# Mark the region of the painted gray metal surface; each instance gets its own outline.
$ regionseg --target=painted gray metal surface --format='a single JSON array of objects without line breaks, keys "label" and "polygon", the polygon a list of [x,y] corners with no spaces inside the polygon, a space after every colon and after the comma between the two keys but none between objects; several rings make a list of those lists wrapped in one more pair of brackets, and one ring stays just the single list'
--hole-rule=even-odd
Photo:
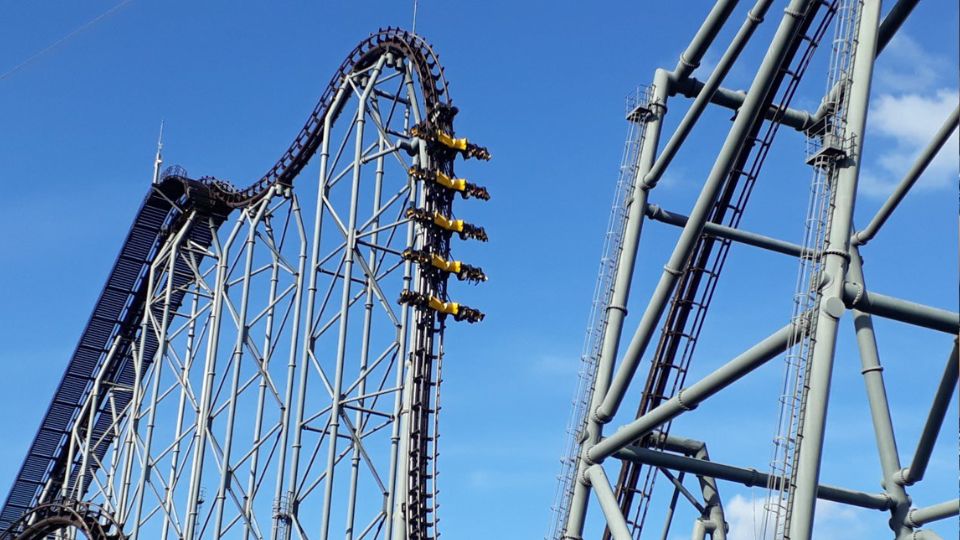
[{"label": "painted gray metal surface", "polygon": [[[631,460],[693,474],[711,477],[736,483],[751,487],[767,487],[771,482],[771,476],[752,468],[743,468],[665,452],[634,446],[628,446],[616,450],[617,458]],[[818,498],[875,510],[885,510],[891,508],[891,502],[887,495],[866,493],[832,486],[819,485],[817,492]]]},{"label": "painted gray metal surface", "polygon": [[832,190],[832,206],[823,265],[824,273],[832,279],[820,292],[822,303],[817,317],[813,351],[807,383],[809,387],[800,435],[801,439],[795,472],[796,484],[794,488],[789,528],[791,538],[805,539],[812,536],[814,510],[820,467],[839,316],[829,308],[831,301],[842,297],[849,249],[849,241],[862,154],[869,95],[871,84],[880,14],[880,0],[865,0],[862,4],[856,50],[853,61],[853,77],[848,90],[849,102],[847,107],[845,139],[850,140],[846,157],[836,164],[836,180]]},{"label": "painted gray metal surface", "polygon": [[[413,261],[404,251],[420,249],[449,260],[451,230],[410,218],[408,209],[451,216],[455,189],[414,172],[439,171],[452,178],[455,157],[482,156],[486,150],[456,141],[444,143],[439,133],[452,137],[454,109],[449,105],[446,82],[435,54],[420,37],[397,29],[384,29],[361,43],[339,70],[300,135],[277,167],[252,187],[240,192],[215,179],[203,182],[155,173],[148,201],[167,198],[167,206],[144,205],[143,215],[159,214],[154,251],[144,261],[142,284],[134,296],[135,320],[114,341],[90,377],[90,389],[76,410],[61,457],[38,493],[39,502],[63,499],[85,509],[91,503],[118,523],[129,538],[356,539],[421,540],[437,537],[437,420],[444,329],[447,316],[458,319],[464,306],[449,307],[446,285],[451,272]],[[292,181],[315,150],[320,154],[319,179]],[[431,302],[403,302],[403,291],[429,296]],[[300,208],[302,192],[316,195],[316,207]],[[153,246],[132,233],[130,245]],[[57,540],[73,539],[76,533],[60,530]],[[313,212],[312,235],[304,223]],[[209,194],[219,189],[225,196],[216,200]]]},{"label": "painted gray metal surface", "polygon": [[[956,387],[956,350],[950,356],[910,467],[901,466],[873,324],[877,316],[954,335],[960,330],[960,314],[868,290],[864,277],[858,248],[873,238],[956,128],[958,112],[954,111],[871,223],[858,234],[852,227],[874,61],[919,2],[899,0],[881,22],[880,0],[855,0],[826,3],[822,8],[847,13],[849,41],[835,44],[850,61],[825,95],[822,106],[814,112],[763,105],[779,68],[791,53],[788,46],[816,4],[797,0],[790,2],[749,92],[726,90],[720,84],[769,4],[761,0],[755,6],[706,83],[690,77],[731,12],[729,2],[716,2],[673,72],[655,71],[656,104],[678,94],[695,99],[663,149],[643,147],[653,155],[637,170],[647,172],[632,203],[628,230],[622,241],[631,255],[622,260],[612,294],[626,301],[643,218],[684,228],[626,350],[617,357],[625,313],[618,301],[611,308],[587,426],[588,435],[582,440],[580,470],[563,532],[558,538],[581,540],[591,500],[588,493],[602,486],[596,496],[607,526],[602,538],[622,538],[624,523],[635,540],[646,528],[622,506],[612,506],[606,485],[595,481],[610,457],[642,464],[670,481],[672,494],[662,510],[667,523],[655,533],[666,539],[679,504],[692,504],[701,515],[693,524],[693,538],[724,538],[724,532],[704,512],[706,508],[681,481],[695,475],[702,487],[714,480],[785,491],[789,510],[775,538],[811,539],[816,498],[889,513],[888,524],[895,539],[939,537],[921,525],[957,514],[955,500],[922,509],[911,508],[911,468],[918,468],[920,478]],[[603,428],[617,413],[666,306],[696,240],[704,234],[817,263],[821,269],[813,291],[816,308],[694,384],[686,386],[648,412],[604,435]],[[722,180],[743,145],[747,126],[764,119],[808,132],[826,148],[829,144],[823,128],[842,126],[838,153],[823,153],[807,161],[819,171],[829,197],[821,244],[808,247],[709,221],[707,215]],[[795,456],[786,477],[695,458],[696,443],[656,435],[656,430],[691,409],[709,407],[711,397],[794,345],[796,336],[809,332],[810,343]],[[836,337],[842,317],[852,318],[881,469],[882,493],[870,493],[820,484],[819,469],[826,456],[822,453]],[[732,127],[689,217],[665,210],[647,201],[709,102],[738,110]],[[652,113],[648,121],[659,139],[662,117]],[[609,484],[617,497],[637,485]]]},{"label": "painted gray metal surface", "polygon": [[957,128],[960,121],[960,105],[958,105],[948,117],[929,144],[924,149],[901,181],[866,227],[854,234],[853,243],[858,246],[866,245],[877,233],[918,180],[934,158],[940,151],[949,138]]},{"label": "painted gray metal surface", "polygon": [[701,234],[708,212],[716,200],[721,184],[730,171],[737,154],[744,143],[750,128],[762,112],[761,107],[770,91],[774,79],[787,53],[787,49],[795,34],[810,3],[806,0],[793,0],[785,11],[780,25],[751,86],[746,99],[730,130],[685,226],[647,307],[644,312],[628,348],[621,359],[621,363],[596,414],[599,420],[609,423],[619,408],[627,388],[650,341],[677,281],[677,277],[689,256],[697,237]]}]

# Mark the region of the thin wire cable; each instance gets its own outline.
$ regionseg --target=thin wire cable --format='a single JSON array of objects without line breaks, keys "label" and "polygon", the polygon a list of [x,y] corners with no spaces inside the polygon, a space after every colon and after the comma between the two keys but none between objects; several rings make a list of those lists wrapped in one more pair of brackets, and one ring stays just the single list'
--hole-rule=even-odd
[{"label": "thin wire cable", "polygon": [[39,58],[86,30],[118,11],[125,6],[134,0],[122,0],[121,2],[106,11],[93,19],[85,23],[46,47],[32,55],[9,70],[0,75],[0,81],[4,80]]}]

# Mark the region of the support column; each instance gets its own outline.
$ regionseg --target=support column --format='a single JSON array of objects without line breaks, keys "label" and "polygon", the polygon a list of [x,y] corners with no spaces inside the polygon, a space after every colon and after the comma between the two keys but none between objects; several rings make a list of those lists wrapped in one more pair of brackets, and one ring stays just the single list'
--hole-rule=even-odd
[{"label": "support column", "polygon": [[[603,398],[608,387],[621,337],[626,310],[646,208],[649,188],[643,181],[655,161],[669,89],[669,74],[659,68],[655,75],[650,109],[652,114],[645,128],[636,174],[623,236],[623,250],[620,255],[611,301],[606,313],[606,324],[595,379],[594,387],[586,420],[586,438],[581,444],[581,455],[591,446],[599,442],[602,435],[602,426],[593,415]],[[562,538],[576,540],[581,538],[589,494],[589,486],[576,479],[567,520]],[[581,458],[578,463],[575,479],[583,478],[586,468],[585,460]]]},{"label": "support column", "polygon": [[617,500],[610,483],[601,465],[593,465],[587,469],[585,479],[593,485],[595,494],[606,519],[608,527],[614,540],[633,540],[627,525],[624,517],[620,510]]},{"label": "support column", "polygon": [[[699,475],[698,477],[706,508],[702,519],[709,523],[709,528],[711,528],[711,540],[726,540],[727,526],[717,484],[715,478],[705,475]],[[709,462],[709,456],[706,448],[706,444],[703,444],[692,457]]]},{"label": "support column", "polygon": [[351,290],[355,252],[357,219],[363,152],[363,141],[367,101],[375,86],[386,57],[382,55],[370,73],[367,83],[359,100],[355,126],[355,148],[346,243],[342,277],[342,292],[340,309],[337,350],[335,365],[332,400],[327,431],[329,439],[324,482],[324,502],[321,512],[320,538],[324,540],[329,538],[329,526],[333,505],[333,490],[338,451],[337,447],[343,396],[342,392],[343,374],[346,357],[349,312],[351,305]]},{"label": "support column", "polygon": [[[226,498],[233,482],[235,474],[231,462],[237,412],[237,404],[241,391],[241,365],[243,361],[245,342],[248,336],[247,315],[250,297],[250,288],[253,275],[253,265],[258,226],[269,206],[270,199],[266,198],[260,203],[260,207],[254,217],[246,217],[247,235],[242,248],[246,254],[243,270],[239,313],[236,317],[237,331],[236,339],[230,362],[232,370],[226,414],[226,421],[221,460],[221,474],[214,503],[213,538],[223,537]],[[224,296],[229,295],[228,291],[224,290]]]},{"label": "support column", "polygon": [[781,66],[786,60],[790,47],[812,4],[812,0],[793,0],[786,9],[778,29],[738,114],[690,215],[690,218],[681,235],[645,311],[608,391],[595,415],[602,422],[609,422],[615,415],[664,311],[686,263],[695,246],[723,184],[744,145],[753,125],[760,117]]},{"label": "support column", "polygon": [[863,146],[863,142],[880,16],[880,0],[865,0],[861,11],[846,120],[847,126],[845,137],[850,141],[849,155],[839,163],[833,193],[833,204],[824,255],[824,271],[830,280],[821,291],[820,312],[816,314],[815,346],[810,361],[806,407],[799,437],[799,451],[796,462],[795,477],[795,489],[791,502],[789,538],[793,540],[807,540],[811,538],[820,468],[824,431],[836,340],[838,320],[843,311],[842,292],[849,250],[849,241]]},{"label": "support column", "polygon": [[933,402],[915,451],[913,459],[909,467],[899,472],[897,479],[902,485],[910,485],[922,479],[928,464],[934,446],[958,381],[958,370],[960,366],[958,362],[958,343],[955,337],[954,345],[935,394]]},{"label": "support column", "polygon": [[[853,308],[852,312],[861,362],[861,372],[864,379],[882,471],[882,485],[893,503],[892,517],[889,523],[896,537],[913,531],[903,524],[910,505],[910,499],[903,488],[893,481],[894,475],[900,471],[900,462],[882,374],[883,369],[881,365],[871,315],[857,310]],[[866,288],[862,270],[862,259],[857,246],[851,246],[848,279]]]}]

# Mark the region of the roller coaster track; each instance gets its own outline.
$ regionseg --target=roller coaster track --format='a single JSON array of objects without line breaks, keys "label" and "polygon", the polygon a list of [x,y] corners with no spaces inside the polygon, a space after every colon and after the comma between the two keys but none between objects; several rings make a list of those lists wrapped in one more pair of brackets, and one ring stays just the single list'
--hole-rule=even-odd
[{"label": "roller coaster track", "polygon": [[[667,313],[639,404],[637,417],[642,416],[674,395],[683,384],[712,298],[732,241],[703,234],[698,240],[692,255],[683,272]],[[779,113],[768,121],[761,117],[754,123],[708,219],[710,223],[723,224],[735,228],[739,224],[752,190],[780,124],[783,112],[787,109],[816,48],[834,17],[836,0],[813,4],[797,32],[764,104],[765,109],[776,102]],[[619,505],[636,539],[641,535],[657,475],[657,468],[624,460],[615,486]],[[645,444],[658,447],[666,439],[658,436]],[[662,433],[669,433],[669,423],[662,428]],[[610,532],[608,528],[604,533],[604,539],[609,540]],[[812,27],[813,35],[807,35]]]},{"label": "roller coaster track", "polygon": [[[340,65],[298,135],[279,159],[260,179],[241,189],[211,176],[194,180],[181,173],[168,174],[151,187],[140,208],[25,459],[0,513],[0,529],[14,536],[30,525],[20,518],[35,509],[57,504],[63,477],[74,484],[77,470],[66,450],[72,430],[86,431],[75,424],[99,374],[107,385],[132,386],[135,372],[132,349],[143,343],[141,353],[147,369],[159,345],[154,335],[141,329],[148,291],[147,275],[162,246],[176,234],[184,234],[201,258],[214,241],[215,232],[234,210],[249,208],[274,192],[274,187],[290,187],[324,141],[324,121],[336,120],[344,106],[334,98],[347,77],[371,68],[382,57],[391,55],[416,73],[426,110],[421,130],[453,134],[452,120],[456,111],[450,100],[444,72],[431,46],[418,35],[388,27],[363,40]],[[434,459],[438,381],[432,380],[442,353],[442,338],[445,316],[417,306],[414,310],[418,329],[411,348],[417,387],[413,392],[415,421],[410,422],[412,440],[409,455],[410,486],[406,505],[410,538],[431,538],[435,512]],[[446,274],[421,270],[415,291],[446,300]],[[84,474],[92,475],[113,437],[108,414],[101,414],[90,435],[102,443],[97,448],[100,453]],[[181,259],[171,274],[176,292],[169,302],[169,317],[173,316],[183,301],[183,286],[192,274]],[[426,209],[451,216],[452,191],[426,188]],[[443,256],[449,256],[449,234],[424,226],[424,245]],[[443,147],[431,149],[433,168],[451,176],[455,151]],[[93,405],[103,412],[108,406],[123,411],[128,403],[99,401]],[[59,512],[39,512],[33,519],[58,519]],[[153,316],[161,320],[164,314],[154,306]],[[201,218],[188,220],[190,214]]]}]

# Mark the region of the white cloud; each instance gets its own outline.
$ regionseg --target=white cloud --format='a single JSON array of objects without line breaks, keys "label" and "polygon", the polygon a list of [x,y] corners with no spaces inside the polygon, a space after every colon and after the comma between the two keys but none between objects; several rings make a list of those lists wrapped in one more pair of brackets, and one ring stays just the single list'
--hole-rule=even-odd
[{"label": "white cloud", "polygon": [[[837,539],[856,540],[874,537],[864,524],[863,511],[855,508],[828,501],[817,500],[813,537],[819,540],[832,540]],[[766,535],[761,535],[765,516],[764,499],[753,498],[749,499],[737,494],[724,503],[725,516],[729,526],[728,538],[748,540],[768,540],[773,538],[772,521]]]},{"label": "white cloud", "polygon": [[[891,42],[879,63],[875,74],[874,95],[868,116],[866,157],[868,161],[863,168],[859,187],[863,194],[884,197],[890,193],[909,169],[960,100],[960,95],[955,87],[955,67],[945,58],[925,50],[918,42],[901,32]],[[916,187],[922,189],[935,189],[955,186],[960,166],[960,136],[955,132],[923,174]]]},{"label": "white cloud", "polygon": [[[899,95],[881,94],[874,100],[868,117],[867,156],[872,158],[864,167],[861,189],[865,194],[882,196],[888,194],[910,168],[960,100],[960,94],[955,90],[943,88],[927,94],[912,93]],[[927,168],[917,183],[917,188],[936,189],[954,185],[960,166],[960,136],[955,132]]]},{"label": "white cloud", "polygon": [[897,33],[887,46],[879,60],[874,79],[879,90],[883,92],[905,92],[914,91],[918,88],[932,88],[954,80],[955,69],[947,58],[926,51],[917,41],[901,31]]},{"label": "white cloud", "polygon": [[762,526],[765,517],[764,502],[761,498],[748,500],[742,495],[738,494],[724,504],[725,518],[729,525],[729,537],[735,539],[769,539],[774,537],[771,530],[765,536],[761,536]]}]

